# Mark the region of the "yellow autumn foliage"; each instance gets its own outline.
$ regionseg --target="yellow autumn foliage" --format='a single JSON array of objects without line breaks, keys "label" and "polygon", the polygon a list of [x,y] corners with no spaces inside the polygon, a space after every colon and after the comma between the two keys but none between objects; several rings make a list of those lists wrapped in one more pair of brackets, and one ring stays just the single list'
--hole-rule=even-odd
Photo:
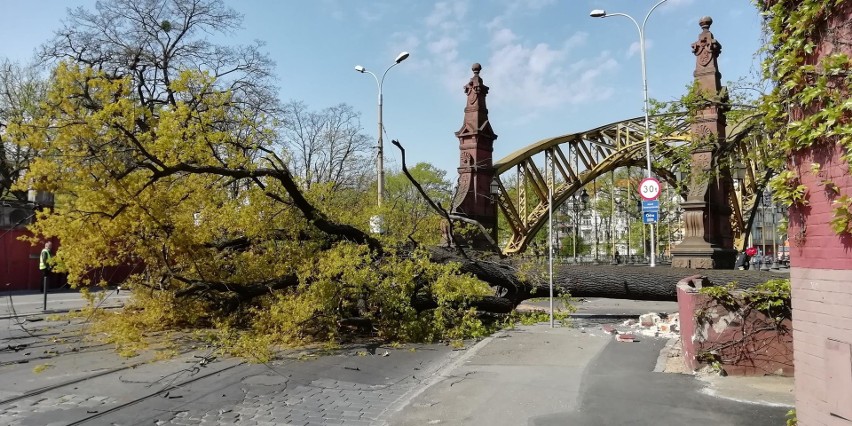
[{"label": "yellow autumn foliage", "polygon": [[[485,327],[466,306],[473,299],[490,293],[487,284],[459,272],[457,266],[433,264],[424,252],[394,250],[412,234],[406,227],[406,217],[386,211],[389,228],[396,230],[383,237],[384,253],[320,232],[311,217],[297,207],[293,196],[303,196],[332,221],[363,228],[374,213],[372,198],[353,190],[335,193],[318,184],[296,195],[279,176],[286,173],[285,150],[276,140],[275,117],[250,107],[206,72],[184,70],[169,84],[167,102],[140,102],[132,78],[111,76],[87,67],[66,62],[56,68],[45,104],[46,115],[8,126],[12,139],[40,153],[17,184],[20,189],[35,189],[56,193],[56,208],[42,211],[31,228],[36,239],[57,237],[62,243],[56,258],[74,286],[91,286],[91,271],[131,263],[145,268],[127,282],[134,288],[134,301],[122,313],[97,316],[103,325],[95,328],[120,348],[136,351],[146,332],[179,328],[218,327],[231,346],[264,359],[269,345],[291,345],[340,339],[341,323],[352,316],[369,320],[376,335],[390,339],[427,340],[482,335]],[[420,213],[423,218],[414,235],[434,235],[439,219]],[[439,307],[418,312],[411,304],[416,295],[433,299]]]}]

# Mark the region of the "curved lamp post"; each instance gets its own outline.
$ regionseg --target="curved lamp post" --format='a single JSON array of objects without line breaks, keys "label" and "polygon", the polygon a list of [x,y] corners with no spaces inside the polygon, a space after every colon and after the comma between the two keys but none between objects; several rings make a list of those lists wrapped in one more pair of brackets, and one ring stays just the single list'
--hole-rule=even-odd
[{"label": "curved lamp post", "polygon": [[355,71],[372,75],[376,81],[378,92],[378,141],[377,166],[378,188],[377,203],[380,208],[382,204],[384,185],[383,152],[383,121],[382,117],[383,99],[383,95],[382,90],[385,77],[390,69],[397,65],[409,57],[409,52],[401,52],[396,58],[393,64],[385,70],[380,79],[372,72],[360,65],[355,66]]},{"label": "curved lamp post", "polygon": [[577,240],[579,235],[578,231],[579,223],[579,215],[580,211],[584,211],[587,209],[590,196],[584,188],[580,196],[574,195],[570,196],[570,204],[574,213],[574,229],[573,248],[574,264],[578,264],[577,251]]},{"label": "curved lamp post", "polygon": [[[661,0],[649,10],[641,25],[630,15],[623,13],[608,13],[604,10],[597,9],[590,12],[590,16],[596,18],[603,18],[615,16],[622,16],[631,20],[636,26],[639,32],[641,65],[642,71],[644,102],[645,124],[646,166],[646,177],[651,177],[652,173],[651,164],[650,137],[649,128],[649,103],[645,54],[645,26],[652,12],[659,6],[668,0]],[[655,244],[654,225],[650,224],[650,267],[655,267]]]}]

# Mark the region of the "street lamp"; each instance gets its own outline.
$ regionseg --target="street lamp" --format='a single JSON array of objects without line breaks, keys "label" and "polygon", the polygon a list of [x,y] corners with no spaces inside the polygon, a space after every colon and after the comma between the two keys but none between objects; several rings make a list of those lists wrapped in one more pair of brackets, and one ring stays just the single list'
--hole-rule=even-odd
[{"label": "street lamp", "polygon": [[[650,178],[652,174],[651,163],[650,138],[649,127],[649,103],[645,54],[645,26],[652,12],[659,6],[668,0],[660,0],[648,12],[643,21],[641,27],[638,23],[632,16],[624,13],[608,13],[604,10],[597,9],[590,12],[590,16],[596,18],[604,18],[614,16],[623,16],[630,19],[636,26],[639,32],[640,46],[640,51],[643,85],[645,124],[646,165],[646,177]],[[655,244],[654,225],[650,223],[650,267],[655,267]]]},{"label": "street lamp", "polygon": [[581,204],[584,211],[587,207],[590,197],[585,188],[579,197],[573,194],[570,198],[570,204],[574,213],[574,227],[573,250],[574,263],[578,264],[577,251],[577,245],[579,221],[579,214],[581,210]]},{"label": "street lamp", "polygon": [[771,200],[771,196],[769,192],[763,192],[761,199],[761,240],[763,249],[761,259],[760,258],[761,265],[760,270],[766,271],[770,270],[770,266],[766,260],[767,252],[766,236],[767,230],[767,226],[766,213],[769,207],[768,205]]},{"label": "street lamp", "polygon": [[378,144],[377,163],[378,189],[377,204],[380,208],[382,203],[384,184],[383,153],[383,125],[382,114],[383,98],[382,89],[385,76],[389,70],[409,57],[409,52],[401,52],[396,58],[393,64],[388,67],[382,75],[381,80],[372,72],[360,65],[355,66],[355,71],[372,75],[376,81],[378,89]]},{"label": "street lamp", "polygon": [[773,260],[772,264],[770,268],[775,270],[780,269],[778,261],[778,238],[777,217],[779,210],[778,206],[773,203],[770,206],[770,210],[772,215],[773,255]]}]

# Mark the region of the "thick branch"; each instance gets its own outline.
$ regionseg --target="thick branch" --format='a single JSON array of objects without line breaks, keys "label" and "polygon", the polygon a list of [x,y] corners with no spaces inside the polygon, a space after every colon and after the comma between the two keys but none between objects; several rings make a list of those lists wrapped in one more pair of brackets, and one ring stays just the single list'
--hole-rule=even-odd
[{"label": "thick branch", "polygon": [[211,291],[227,293],[234,293],[244,300],[248,300],[261,295],[269,293],[272,291],[298,286],[299,282],[299,278],[294,274],[281,277],[263,282],[250,284],[234,284],[219,282],[208,282],[197,280],[190,280],[180,276],[173,276],[178,280],[189,284],[189,287],[175,292],[175,296],[179,298],[184,297],[197,296]]},{"label": "thick branch", "polygon": [[477,226],[482,234],[484,235],[494,253],[502,256],[502,253],[495,241],[491,238],[490,234],[484,226],[478,221],[458,215],[451,214],[431,199],[419,183],[409,172],[406,165],[406,160],[405,151],[400,142],[396,140],[392,140],[392,144],[396,146],[401,151],[402,165],[402,171],[430,206],[434,210],[448,221],[449,225],[449,235],[450,241],[453,241],[453,237],[452,221],[456,220]]}]

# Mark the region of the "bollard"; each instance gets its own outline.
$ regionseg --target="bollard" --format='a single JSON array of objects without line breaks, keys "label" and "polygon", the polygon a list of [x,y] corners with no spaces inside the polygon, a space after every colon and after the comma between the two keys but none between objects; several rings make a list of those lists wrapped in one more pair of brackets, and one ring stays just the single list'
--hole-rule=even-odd
[{"label": "bollard", "polygon": [[48,280],[48,276],[46,272],[43,277],[43,310],[46,311],[47,309],[47,302]]}]

